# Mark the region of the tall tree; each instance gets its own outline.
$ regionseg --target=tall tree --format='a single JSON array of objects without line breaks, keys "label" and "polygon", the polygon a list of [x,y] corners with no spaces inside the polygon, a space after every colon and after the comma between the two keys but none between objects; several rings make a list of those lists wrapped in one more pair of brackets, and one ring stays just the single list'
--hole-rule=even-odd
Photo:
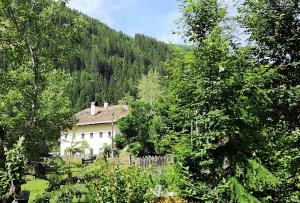
[{"label": "tall tree", "polygon": [[264,77],[257,77],[254,70],[267,68],[256,64],[251,58],[248,48],[239,48],[221,26],[224,24],[225,11],[215,0],[203,1],[188,1],[183,1],[182,8],[186,36],[195,43],[194,50],[182,56],[171,62],[171,78],[168,89],[167,104],[163,109],[162,114],[167,125],[167,132],[174,147],[174,155],[182,174],[186,174],[181,184],[183,194],[192,198],[197,201],[228,202],[259,202],[276,196],[276,188],[279,184],[279,179],[269,171],[267,166],[256,153],[264,149],[265,135],[261,133],[264,129],[260,122],[261,116],[266,114],[259,109],[268,109],[269,101],[265,91],[260,91],[260,87],[264,84]]},{"label": "tall tree", "polygon": [[299,157],[300,153],[298,149],[300,141],[299,134],[300,110],[300,68],[299,64],[300,60],[300,29],[299,31],[300,24],[299,13],[300,9],[298,0],[269,1],[253,0],[246,0],[240,9],[242,14],[240,20],[241,24],[245,29],[253,46],[252,53],[258,65],[265,65],[265,69],[256,69],[252,77],[263,78],[263,84],[257,87],[258,91],[264,92],[265,96],[269,101],[262,114],[262,109],[257,109],[260,121],[260,125],[264,127],[261,133],[265,136],[264,147],[259,153],[262,157],[263,162],[275,173],[283,180],[275,196],[274,201],[281,202],[291,202],[299,200],[300,195],[299,190],[299,175],[300,161]]},{"label": "tall tree", "polygon": [[[58,17],[58,13],[65,2],[61,1],[49,1],[45,0],[37,1],[26,1],[4,0],[0,2],[0,22],[1,26],[0,33],[1,50],[0,103],[0,125],[3,130],[1,140],[2,144],[9,146],[17,140],[19,136],[24,136],[27,152],[33,149],[44,140],[50,139],[51,140],[58,138],[59,131],[67,126],[71,123],[72,112],[69,100],[65,95],[65,86],[67,78],[62,75],[60,71],[62,66],[65,62],[68,49],[67,45],[70,41],[69,28],[64,24],[60,24]],[[48,135],[49,132],[53,133],[57,136]],[[55,124],[54,116],[58,119]]]},{"label": "tall tree", "polygon": [[[155,155],[155,147],[152,139],[151,138],[151,133],[150,131],[154,114],[151,110],[151,106],[147,103],[145,103],[140,101],[136,101],[131,103],[131,107],[129,115],[122,119],[118,122],[118,126],[123,135],[122,136],[126,139],[126,143],[129,147],[129,151],[134,155],[140,156]],[[121,141],[120,136],[117,141]],[[124,147],[124,144],[121,145]]]}]

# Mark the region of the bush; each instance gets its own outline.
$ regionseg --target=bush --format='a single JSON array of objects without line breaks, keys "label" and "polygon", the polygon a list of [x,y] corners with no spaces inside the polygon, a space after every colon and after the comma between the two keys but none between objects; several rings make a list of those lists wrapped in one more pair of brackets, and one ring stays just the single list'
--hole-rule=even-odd
[{"label": "bush", "polygon": [[87,188],[82,184],[75,184],[73,185],[66,185],[61,187],[53,198],[55,202],[82,202],[82,200],[86,194],[87,192]]},{"label": "bush", "polygon": [[50,202],[51,198],[51,193],[43,193],[42,195],[38,195],[35,200],[35,203],[46,203]]},{"label": "bush", "polygon": [[[6,161],[5,166],[5,170],[0,170],[0,194],[1,198],[4,198],[4,196],[14,195],[18,193],[20,191],[21,187],[20,187],[23,181],[23,177],[25,172],[25,165],[24,150],[23,145],[24,137],[21,137],[18,142],[14,145],[12,149],[8,150],[5,151]],[[10,192],[10,194],[7,193]]]},{"label": "bush", "polygon": [[122,167],[108,163],[102,160],[100,160],[81,169],[81,173],[68,178],[51,178],[48,191],[38,198],[38,202],[47,202],[51,201],[60,202],[77,202],[81,201],[88,202],[110,202],[115,203],[130,202],[134,203],[135,202],[153,202],[156,196],[165,195],[169,192],[179,194],[178,186],[178,182],[180,182],[180,177],[173,166],[169,166],[163,169],[141,169],[137,167]]},{"label": "bush", "polygon": [[105,165],[107,164],[101,166],[99,178],[95,180],[88,183],[87,186],[89,189],[88,197],[89,201],[100,202],[140,202],[142,199],[145,202],[150,202],[154,199],[154,195],[153,191],[155,187],[154,183],[150,174],[137,168],[120,168],[119,166]]},{"label": "bush", "polygon": [[121,134],[117,134],[114,139],[115,145],[116,143],[116,148],[120,150],[121,150],[126,147],[127,143],[125,136]]}]

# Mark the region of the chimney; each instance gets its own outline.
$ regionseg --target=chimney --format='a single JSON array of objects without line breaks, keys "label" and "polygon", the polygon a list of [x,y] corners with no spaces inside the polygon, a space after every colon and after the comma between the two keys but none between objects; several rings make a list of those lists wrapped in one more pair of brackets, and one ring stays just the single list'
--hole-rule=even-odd
[{"label": "chimney", "polygon": [[108,102],[104,102],[104,108],[107,108],[108,106]]},{"label": "chimney", "polygon": [[96,102],[91,102],[91,114],[92,116],[96,114]]}]

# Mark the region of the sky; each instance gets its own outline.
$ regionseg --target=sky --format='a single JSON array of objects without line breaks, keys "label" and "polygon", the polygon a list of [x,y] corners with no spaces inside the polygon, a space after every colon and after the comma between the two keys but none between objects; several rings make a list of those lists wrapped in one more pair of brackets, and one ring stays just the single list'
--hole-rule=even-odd
[{"label": "sky", "polygon": [[177,1],[175,0],[71,0],[69,3],[70,7],[78,10],[92,17],[97,19],[106,24],[110,27],[123,32],[133,37],[137,33],[141,33],[155,38],[162,41],[176,43],[184,43],[180,36],[172,34],[172,31],[176,30],[176,26],[173,20],[179,19],[180,15],[178,8]]},{"label": "sky", "polygon": [[[99,20],[115,30],[120,31],[134,37],[135,33],[139,33],[147,35],[168,43],[170,42],[176,44],[183,44],[184,42],[180,35],[171,34],[176,30],[176,25],[174,21],[178,20],[180,18],[180,14],[177,1],[175,0],[70,0],[69,6]],[[227,4],[232,4],[232,0],[223,0]],[[230,12],[235,12],[231,10]]]}]

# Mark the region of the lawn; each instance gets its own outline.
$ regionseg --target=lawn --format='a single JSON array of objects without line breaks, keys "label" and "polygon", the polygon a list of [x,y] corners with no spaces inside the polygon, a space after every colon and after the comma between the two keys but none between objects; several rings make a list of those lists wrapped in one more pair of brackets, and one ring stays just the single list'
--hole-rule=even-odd
[{"label": "lawn", "polygon": [[22,185],[22,189],[23,191],[25,190],[30,192],[30,195],[29,202],[33,202],[37,196],[43,193],[48,186],[49,182],[46,180],[36,178],[36,179],[31,178],[31,179],[28,180],[27,183],[26,183]]}]

